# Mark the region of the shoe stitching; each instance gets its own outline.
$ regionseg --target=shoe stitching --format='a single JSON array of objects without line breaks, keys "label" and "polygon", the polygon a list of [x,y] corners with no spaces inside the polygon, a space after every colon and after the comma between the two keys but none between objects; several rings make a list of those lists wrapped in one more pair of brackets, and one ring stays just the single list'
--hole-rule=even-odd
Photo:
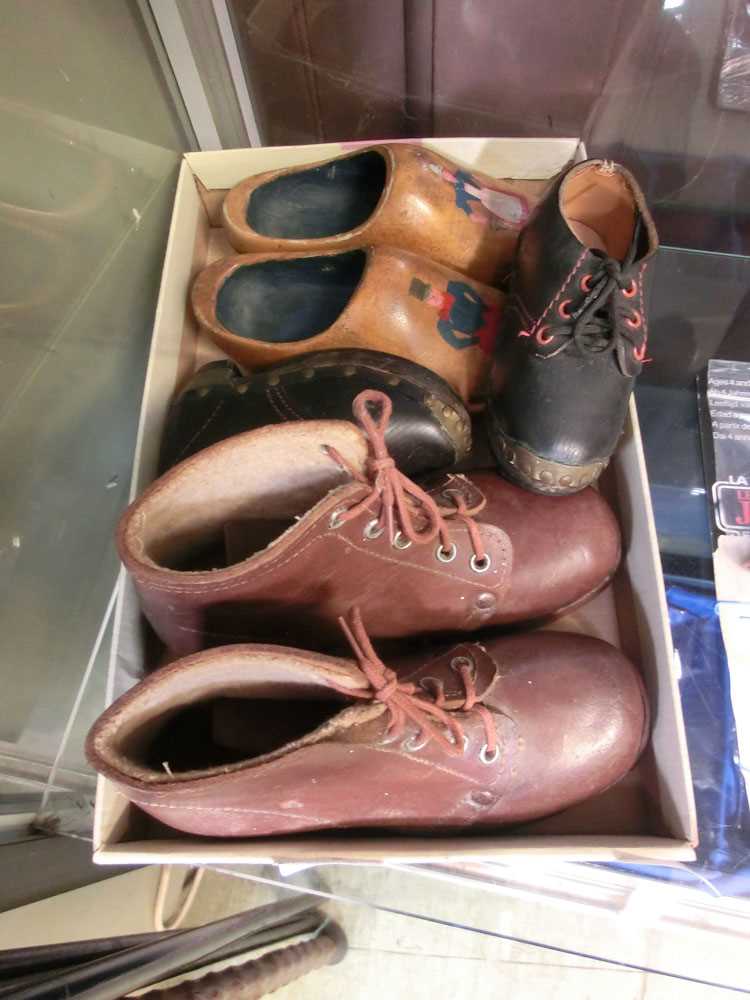
[{"label": "shoe stitching", "polygon": [[[327,531],[312,539],[283,561],[274,561],[263,567],[259,567],[253,570],[253,575],[257,577],[263,573],[279,569],[300,556],[312,545],[329,538],[337,540],[374,558],[415,569],[422,570],[444,578],[455,578],[456,574],[430,567],[425,567],[388,556],[355,545],[351,540],[340,535],[333,531]],[[173,593],[196,594],[194,587],[172,586],[155,582],[148,585],[150,590]],[[476,582],[459,578],[465,585],[482,590],[496,590],[503,584],[504,580],[498,580],[492,585],[486,581]],[[237,579],[224,583],[211,585],[211,592],[217,592],[232,589],[237,585]],[[506,553],[500,564],[504,568],[507,564],[507,544],[501,543]]]},{"label": "shoe stitching", "polygon": [[[396,366],[389,368],[379,366],[375,363],[359,361],[355,363],[368,372],[387,377],[396,375],[402,383],[423,394],[439,394],[445,391],[445,386],[440,384],[440,377],[434,373],[425,369],[426,375],[409,375],[399,374]],[[450,394],[445,393],[445,403],[455,407],[453,399],[455,395],[452,391]],[[339,362],[333,362],[329,365],[321,364],[321,368],[335,368]],[[417,362],[409,362],[409,359],[399,357],[396,359],[419,366]],[[423,404],[425,400],[421,398],[417,401]],[[465,405],[459,396],[460,405]]]},{"label": "shoe stitching", "polygon": [[286,414],[279,408],[273,396],[271,387],[266,387],[266,398],[273,409],[282,422],[287,422],[288,418]]},{"label": "shoe stitching", "polygon": [[[364,548],[341,536],[333,536],[356,550],[372,557],[394,564],[403,565],[400,559]],[[434,567],[424,566],[414,563],[405,563],[410,568],[427,572],[443,577],[455,579],[456,574],[442,571]],[[484,581],[480,584],[470,580],[464,580],[460,577],[461,583],[483,590],[496,589],[502,585],[503,579],[498,579],[494,584],[485,586]],[[507,555],[501,559],[500,567],[504,569],[507,564]]]},{"label": "shoe stitching", "polygon": [[280,393],[278,385],[269,389],[269,392],[273,393],[279,413],[281,412],[285,421],[300,419],[293,413],[288,406],[285,407],[286,401]]},{"label": "shoe stitching", "polygon": [[478,785],[486,783],[484,780],[459,772],[426,758],[419,757],[412,753],[406,754],[399,750],[392,750],[387,747],[381,747],[370,745],[360,745],[360,749],[364,749],[381,753],[388,753],[397,755],[405,760],[414,762],[428,767],[433,770],[438,770],[446,774],[456,778],[464,782],[470,782]]},{"label": "shoe stitching", "polygon": [[272,810],[265,810],[248,807],[231,807],[188,805],[180,805],[134,799],[127,796],[132,803],[141,807],[150,807],[171,810],[210,813],[235,813],[280,816],[289,818],[320,821],[320,817],[288,812],[280,812]]},{"label": "shoe stitching", "polygon": [[645,301],[643,285],[645,276],[646,262],[644,262],[641,266],[638,280],[639,294],[640,312],[643,320],[644,342],[645,344],[648,339],[648,323],[645,306]]},{"label": "shoe stitching", "polygon": [[303,420],[304,418],[295,411],[284,389],[280,384],[276,389],[280,400],[287,408],[295,420]]},{"label": "shoe stitching", "polygon": [[571,283],[582,264],[588,253],[588,248],[584,248],[571,271],[564,281],[562,285],[537,320],[533,322],[530,331],[532,334],[549,312],[565,292],[569,284]]},{"label": "shoe stitching", "polygon": [[[321,823],[321,817],[288,812],[277,812],[269,810],[235,807],[184,806],[130,799],[130,803],[141,808],[152,808],[158,810],[170,810],[184,812],[196,812],[202,814],[237,814],[242,815],[277,816],[287,819],[299,819],[317,823]],[[441,818],[451,817],[466,811],[466,803],[461,801],[448,812],[442,811]],[[333,823],[320,827],[320,830],[341,829]],[[476,825],[473,821],[465,825]],[[274,836],[270,833],[261,836]],[[466,780],[462,774],[462,780]]]},{"label": "shoe stitching", "polygon": [[[168,804],[157,801],[148,801],[129,798],[133,804],[163,809],[208,812],[255,813],[305,819],[314,818],[307,815],[265,810],[249,807],[230,807]],[[392,754],[434,770],[438,770],[459,780],[477,785],[485,784],[485,781],[446,767],[434,761],[411,754],[406,755],[402,752],[382,747],[367,745],[360,745],[360,749]],[[243,774],[240,770],[235,774]]]},{"label": "shoe stitching", "polygon": [[532,328],[534,324],[531,316],[528,310],[518,294],[514,294],[508,297],[506,308],[506,313],[513,311],[517,313],[524,327]]},{"label": "shoe stitching", "polygon": [[215,409],[210,415],[199,429],[195,433],[180,451],[176,457],[175,461],[178,461],[188,450],[202,434],[208,426],[215,418],[224,405],[225,400],[220,400]]}]

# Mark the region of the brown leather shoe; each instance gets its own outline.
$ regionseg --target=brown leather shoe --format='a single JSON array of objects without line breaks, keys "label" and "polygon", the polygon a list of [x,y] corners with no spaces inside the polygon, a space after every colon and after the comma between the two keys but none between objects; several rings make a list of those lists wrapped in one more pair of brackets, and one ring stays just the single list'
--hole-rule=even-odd
[{"label": "brown leather shoe", "polygon": [[523,822],[556,812],[599,793],[625,775],[637,760],[647,737],[648,714],[642,682],[634,666],[615,648],[593,637],[562,633],[536,632],[461,644],[444,651],[393,661],[389,670],[373,650],[356,611],[344,627],[358,662],[277,646],[237,645],[201,653],[156,671],[112,705],[96,723],[87,740],[88,760],[134,803],[169,826],[190,833],[217,837],[268,836],[329,828],[464,829]]},{"label": "brown leather shoe", "polygon": [[226,354],[252,371],[315,351],[348,348],[371,349],[405,358],[427,367],[447,381],[464,400],[477,395],[483,387],[501,317],[502,293],[432,262],[401,250],[379,248],[320,254],[287,254],[241,255],[216,261],[199,274],[192,288],[192,307],[199,323]]},{"label": "brown leather shoe", "polygon": [[277,251],[295,252],[337,250],[374,245],[398,247],[423,255],[483,282],[492,283],[512,258],[518,232],[528,218],[534,183],[494,179],[475,171],[468,171],[451,161],[418,145],[398,143],[376,145],[316,164],[299,165],[251,176],[227,192],[223,207],[223,221],[230,241],[237,250],[263,253]]},{"label": "brown leather shoe", "polygon": [[471,476],[449,475],[425,490],[398,472],[383,443],[392,403],[383,393],[365,391],[356,398],[353,411],[365,433],[346,421],[315,421],[273,426],[241,434],[199,452],[158,479],[123,515],[118,530],[119,552],[140,593],[143,609],[159,635],[177,656],[241,639],[280,641],[312,647],[330,642],[338,618],[355,602],[366,606],[372,635],[396,637],[439,631],[465,631],[548,616],[590,596],[606,582],[617,566],[620,549],[617,522],[605,501],[591,489],[563,499],[533,496],[490,472]]}]

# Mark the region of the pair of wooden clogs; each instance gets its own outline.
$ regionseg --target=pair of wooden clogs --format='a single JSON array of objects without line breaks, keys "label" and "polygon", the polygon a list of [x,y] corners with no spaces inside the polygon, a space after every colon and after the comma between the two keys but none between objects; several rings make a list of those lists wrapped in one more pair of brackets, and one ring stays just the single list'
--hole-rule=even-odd
[{"label": "pair of wooden clogs", "polygon": [[351,348],[374,350],[413,361],[440,375],[466,402],[479,394],[500,321],[503,296],[492,284],[499,281],[512,259],[519,230],[528,218],[535,182],[498,181],[465,169],[417,144],[395,143],[371,146],[320,164],[297,166],[249,177],[228,192],[223,207],[223,224],[230,242],[241,254],[216,261],[199,274],[193,286],[192,305],[199,323],[230,358],[252,372],[315,351]]}]

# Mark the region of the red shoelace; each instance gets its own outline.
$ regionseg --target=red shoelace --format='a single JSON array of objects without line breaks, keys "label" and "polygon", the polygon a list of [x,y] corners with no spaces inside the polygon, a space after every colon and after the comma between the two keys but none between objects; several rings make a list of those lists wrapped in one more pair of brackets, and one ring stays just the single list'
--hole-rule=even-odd
[{"label": "red shoelace", "polygon": [[[372,487],[371,492],[355,505],[337,513],[337,523],[344,523],[357,517],[375,501],[379,501],[379,510],[372,529],[379,533],[386,529],[391,544],[398,548],[407,548],[409,543],[421,544],[432,542],[439,534],[441,542],[438,552],[442,561],[449,562],[455,557],[457,549],[451,538],[446,518],[457,518],[466,526],[474,553],[472,567],[481,573],[489,567],[489,561],[478,526],[473,518],[483,504],[471,509],[459,490],[445,490],[442,494],[449,497],[454,506],[450,508],[441,508],[427,492],[398,470],[387,449],[385,437],[392,411],[392,403],[387,394],[374,390],[366,390],[358,394],[353,403],[353,414],[367,437],[371,452],[367,465],[368,477],[353,468],[334,447],[326,446],[327,453],[357,481]],[[372,404],[380,409],[378,417],[374,418],[367,404]],[[424,527],[416,528],[415,516],[424,523]],[[398,544],[403,536],[407,543]]]},{"label": "red shoelace", "polygon": [[[497,752],[497,739],[494,719],[488,708],[480,703],[476,690],[471,661],[464,657],[457,670],[465,689],[465,698],[459,709],[451,710],[444,708],[446,700],[442,681],[435,681],[437,688],[433,701],[418,692],[416,684],[399,682],[397,674],[386,666],[375,651],[365,629],[359,609],[355,606],[350,612],[348,621],[343,617],[338,618],[340,625],[364,674],[371,685],[371,691],[353,693],[354,697],[383,702],[391,714],[387,732],[395,737],[402,735],[408,719],[418,726],[420,739],[425,743],[434,738],[450,755],[461,756],[465,747],[464,731],[454,713],[475,711],[481,718],[485,734],[485,745],[481,750],[494,760]],[[435,721],[453,736],[451,740]]]}]

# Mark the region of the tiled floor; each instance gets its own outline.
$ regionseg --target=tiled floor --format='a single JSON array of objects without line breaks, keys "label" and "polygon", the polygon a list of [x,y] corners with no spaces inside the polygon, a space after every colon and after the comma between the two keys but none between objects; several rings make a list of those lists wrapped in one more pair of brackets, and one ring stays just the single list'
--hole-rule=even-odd
[{"label": "tiled floor", "polygon": [[[750,993],[750,979],[744,943],[704,932],[648,927],[647,914],[626,917],[563,910],[541,901],[501,898],[482,889],[457,887],[402,873],[349,868],[327,870],[324,875],[331,889],[341,895],[388,899],[395,910],[429,913],[437,920],[449,919],[482,928],[484,933],[353,903],[327,903],[327,909],[346,930],[350,952],[340,965],[320,970],[274,994],[280,1000],[304,1000],[332,996],[360,1000],[449,998],[459,1000],[501,995],[548,1000],[702,1000],[732,995],[724,990],[612,966],[498,938],[497,933],[578,946],[581,951],[621,958],[651,967],[681,969],[711,980],[739,984]],[[5,947],[64,940],[74,927],[76,937],[151,930],[158,869],[150,868],[115,877],[97,885],[0,916],[0,939]],[[207,871],[188,923],[202,923],[277,898],[278,890],[246,880]]]},{"label": "tiled floor", "polygon": [[[345,929],[350,953],[341,965],[315,972],[304,981],[275,993],[279,1000],[304,1000],[331,995],[379,1000],[384,996],[417,1000],[450,997],[457,1000],[496,995],[510,990],[515,998],[569,1000],[605,997],[609,1000],[705,1000],[730,993],[717,988],[621,968],[499,938],[493,932],[556,944],[649,967],[685,972],[714,982],[741,983],[750,991],[750,973],[738,944],[701,931],[648,928],[646,913],[629,917],[580,913],[554,908],[546,902],[500,898],[483,890],[452,886],[394,871],[386,873],[372,869],[327,868],[324,879],[336,894],[387,901],[394,909],[430,914],[434,918],[483,928],[485,934],[356,904],[329,904],[329,908]],[[241,898],[251,899],[258,886],[238,880],[222,885],[220,876],[209,872],[192,918],[208,919],[213,897],[236,909]]]}]

